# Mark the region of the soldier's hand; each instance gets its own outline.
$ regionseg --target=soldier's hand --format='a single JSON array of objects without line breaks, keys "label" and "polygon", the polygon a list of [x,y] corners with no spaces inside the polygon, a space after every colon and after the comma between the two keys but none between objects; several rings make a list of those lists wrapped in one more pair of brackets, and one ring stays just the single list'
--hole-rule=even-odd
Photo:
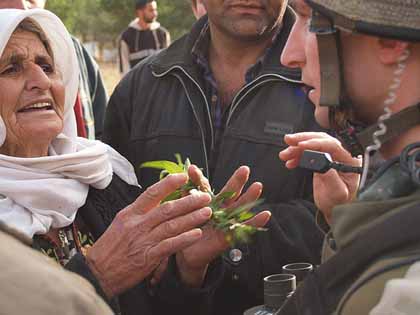
[{"label": "soldier's hand", "polygon": [[181,199],[160,204],[164,198],[187,182],[187,176],[183,174],[169,175],[160,182],[150,187],[131,204],[120,212],[106,231],[88,251],[86,259],[88,264],[99,281],[106,294],[110,297],[117,295],[132,287],[144,279],[156,269],[160,262],[169,256],[190,246],[202,237],[202,230],[195,227],[205,224],[211,216],[211,210],[207,206],[211,200],[210,196],[206,193],[199,193],[181,198]]},{"label": "soldier's hand", "polygon": [[[339,162],[353,166],[361,166],[362,162],[361,158],[353,158],[349,152],[345,150],[339,140],[325,133],[319,132],[303,132],[294,134],[286,135],[284,139],[289,146],[288,148],[280,152],[279,156],[281,160],[286,161],[286,167],[291,169],[296,168],[299,164],[300,158],[304,150],[311,150],[329,153],[334,161]],[[315,203],[324,215],[327,222],[330,222],[332,208],[337,205],[349,202],[354,198],[357,192],[360,175],[353,173],[344,173],[331,169],[329,171],[323,174],[318,173],[314,173],[313,182],[313,186]]]}]

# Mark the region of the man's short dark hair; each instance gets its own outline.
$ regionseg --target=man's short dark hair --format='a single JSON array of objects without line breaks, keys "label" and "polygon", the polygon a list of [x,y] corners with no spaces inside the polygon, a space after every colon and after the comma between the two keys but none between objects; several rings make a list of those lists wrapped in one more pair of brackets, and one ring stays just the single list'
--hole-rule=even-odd
[{"label": "man's short dark hair", "polygon": [[157,0],[136,0],[135,3],[135,9],[137,10],[139,9],[143,9],[147,4]]}]

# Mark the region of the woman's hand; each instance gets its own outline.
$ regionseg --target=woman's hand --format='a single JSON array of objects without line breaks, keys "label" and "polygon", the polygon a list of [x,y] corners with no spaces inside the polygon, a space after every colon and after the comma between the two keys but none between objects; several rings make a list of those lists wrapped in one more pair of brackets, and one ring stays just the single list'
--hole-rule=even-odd
[{"label": "woman's hand", "polygon": [[164,198],[187,182],[187,177],[184,173],[168,176],[156,184],[150,187],[131,204],[117,214],[115,219],[106,231],[88,251],[86,259],[88,264],[99,281],[109,298],[119,294],[132,287],[152,273],[163,259],[190,246],[202,237],[202,231],[194,227],[203,225],[211,216],[211,209],[207,207],[211,199],[209,195],[201,192],[196,194],[187,196],[178,200],[160,204]]},{"label": "woman's hand", "polygon": [[[194,287],[200,287],[204,280],[209,263],[215,258],[224,252],[229,246],[224,233],[213,228],[209,225],[203,226],[203,237],[197,242],[177,253],[176,260],[181,279],[185,284]],[[250,171],[248,167],[242,166],[233,174],[220,193],[227,192],[235,192],[235,196],[224,205],[227,207],[235,207],[257,200],[261,194],[262,190],[262,183],[254,183],[249,187],[245,193],[241,195],[242,189],[248,180]],[[200,186],[210,188],[207,180],[196,166],[189,167],[189,176],[192,181]],[[263,227],[268,221],[271,214],[267,210],[258,214],[245,223],[257,227]]]},{"label": "woman's hand", "polygon": [[[353,166],[361,166],[362,162],[361,158],[353,158],[349,152],[344,149],[339,140],[325,133],[317,132],[303,132],[284,136],[285,141],[290,147],[280,152],[279,156],[281,160],[286,161],[286,167],[292,169],[298,166],[303,150],[311,150],[329,153],[334,161],[339,162]],[[349,202],[354,198],[357,192],[359,180],[359,175],[354,173],[342,173],[332,169],[323,174],[314,172],[313,187],[315,203],[322,212],[327,222],[330,222],[332,208],[337,205]]]}]

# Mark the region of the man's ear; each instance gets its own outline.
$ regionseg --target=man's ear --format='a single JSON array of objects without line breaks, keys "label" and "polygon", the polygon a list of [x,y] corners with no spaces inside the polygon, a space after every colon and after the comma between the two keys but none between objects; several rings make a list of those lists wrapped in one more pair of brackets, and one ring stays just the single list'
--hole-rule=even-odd
[{"label": "man's ear", "polygon": [[390,39],[377,38],[377,42],[379,49],[379,58],[381,62],[385,65],[391,65],[397,63],[399,59],[403,54],[405,50],[409,47],[409,43],[402,41]]}]

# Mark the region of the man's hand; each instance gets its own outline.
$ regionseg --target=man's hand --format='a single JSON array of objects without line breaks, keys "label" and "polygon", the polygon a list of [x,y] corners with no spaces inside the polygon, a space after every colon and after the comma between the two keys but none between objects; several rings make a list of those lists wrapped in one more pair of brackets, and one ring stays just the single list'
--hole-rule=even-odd
[{"label": "man's hand", "polygon": [[[224,233],[215,229],[209,224],[203,227],[203,237],[197,242],[183,250],[177,253],[176,258],[177,264],[181,279],[185,284],[194,287],[200,287],[204,280],[209,263],[215,258],[224,252],[229,246]],[[257,182],[252,184],[245,193],[241,194],[244,186],[248,180],[250,171],[248,167],[242,165],[233,175],[226,184],[220,193],[227,192],[235,192],[235,196],[231,200],[227,200],[223,206],[232,208],[257,200],[260,196],[262,192],[262,184]],[[191,166],[188,173],[190,178],[194,183],[206,188],[210,189],[208,182],[197,167]],[[267,210],[258,214],[245,223],[257,227],[263,227],[268,221],[271,214]]]},{"label": "man's hand", "polygon": [[[281,160],[286,161],[286,167],[291,169],[296,168],[299,164],[301,155],[304,150],[311,150],[329,153],[334,161],[339,162],[353,166],[361,166],[362,162],[361,158],[353,158],[349,152],[345,150],[339,141],[326,133],[316,132],[303,132],[284,136],[285,141],[290,147],[280,152],[279,156]],[[359,180],[359,175],[354,173],[342,173],[332,169],[324,174],[314,173],[313,183],[313,187],[315,203],[322,212],[327,222],[330,222],[332,208],[337,205],[346,203],[352,200],[355,196],[357,192]]]},{"label": "man's hand", "polygon": [[99,281],[106,294],[110,297],[117,295],[132,287],[144,279],[156,269],[160,262],[169,256],[190,246],[202,237],[202,230],[195,227],[205,224],[211,216],[211,209],[207,207],[211,199],[208,194],[199,192],[177,200],[160,204],[164,198],[187,182],[187,177],[184,173],[168,176],[158,183],[150,187],[131,204],[120,212],[106,231],[88,251],[86,259],[90,268]]}]

